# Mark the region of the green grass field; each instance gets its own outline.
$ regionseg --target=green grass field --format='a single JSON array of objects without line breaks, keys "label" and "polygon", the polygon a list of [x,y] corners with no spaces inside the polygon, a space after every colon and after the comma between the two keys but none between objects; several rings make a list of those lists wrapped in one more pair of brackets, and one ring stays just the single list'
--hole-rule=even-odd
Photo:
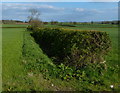
[{"label": "green grass field", "polygon": [[[104,90],[111,91],[111,89],[109,89],[109,85],[115,85],[116,89],[120,83],[120,81],[118,77],[118,73],[111,73],[109,78],[105,80],[106,84],[106,87],[102,86],[92,86],[92,85],[87,83],[81,84],[80,81],[73,80],[68,82],[67,81],[63,81],[59,79],[45,79],[42,74],[37,71],[35,72],[29,71],[24,68],[26,67],[24,63],[24,62],[28,61],[29,62],[36,62],[36,59],[40,58],[42,62],[50,62],[51,64],[51,61],[43,52],[35,42],[33,38],[27,33],[25,32],[25,28],[18,28],[21,27],[25,27],[28,25],[13,25],[7,24],[9,25],[3,25],[4,28],[1,30],[3,31],[2,36],[2,53],[2,70],[3,86],[3,90],[6,91],[21,91],[28,90],[26,91],[33,90],[38,90],[42,91],[49,90],[53,91],[57,90],[61,90],[65,91],[70,90],[81,90],[85,88],[92,89],[95,91],[99,89]],[[118,65],[118,29],[116,25],[88,25],[77,25],[77,27],[64,27],[67,28],[73,29],[90,30],[105,31],[109,34],[112,41],[112,50],[106,57],[106,61],[107,65],[114,66]],[[27,56],[25,57],[21,54],[24,52],[26,52]],[[45,25],[48,27],[54,27],[53,25]],[[6,28],[8,27],[19,27],[17,28]],[[55,27],[59,27],[61,27],[56,25]],[[23,45],[25,44],[25,46],[23,49]],[[25,34],[25,38],[24,36]]]},{"label": "green grass field", "polygon": [[[23,35],[24,35],[23,33],[25,32],[25,28],[15,28],[14,27],[14,25],[10,25],[8,26],[13,27],[13,28],[3,28],[2,30],[3,34],[2,32],[2,48],[3,46],[2,50],[3,54],[2,52],[2,90],[5,91],[18,91],[18,90],[22,91],[26,90],[29,91],[32,86],[30,83],[31,81],[31,79],[27,77],[27,73],[24,68],[24,65],[22,64],[23,58],[22,54],[23,50],[22,51],[23,43]],[[18,24],[17,27],[19,27]],[[15,26],[16,27],[16,24]]]},{"label": "green grass field", "polygon": [[13,27],[18,28],[16,27],[20,28],[23,27],[23,28],[28,26],[24,24],[23,24],[5,24],[1,26],[4,28],[11,28],[9,27],[15,28]]},{"label": "green grass field", "polygon": [[2,46],[3,48],[2,52],[3,50],[2,56],[3,60],[2,64],[3,63],[2,65],[3,69],[2,68],[3,75],[2,73],[3,81],[3,87],[7,85],[11,86],[11,85],[15,83],[20,82],[19,79],[24,73],[23,74],[24,70],[22,64],[21,66],[22,53],[23,37],[23,31],[26,29],[20,28],[21,29],[15,28],[5,28],[1,29],[3,30],[3,35],[2,33],[3,38],[2,42],[3,42]]},{"label": "green grass field", "polygon": [[0,93],[2,90],[2,27],[1,29],[2,25],[0,23]]}]

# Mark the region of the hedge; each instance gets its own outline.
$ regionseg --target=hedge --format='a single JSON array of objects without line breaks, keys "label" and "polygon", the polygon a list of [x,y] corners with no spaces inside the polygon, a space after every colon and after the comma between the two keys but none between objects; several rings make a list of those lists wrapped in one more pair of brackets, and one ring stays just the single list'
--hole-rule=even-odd
[{"label": "hedge", "polygon": [[[90,63],[99,63],[104,61],[104,56],[110,51],[111,47],[111,41],[109,37],[108,33],[99,31],[85,31],[69,29],[59,28],[39,28],[32,30],[31,36],[32,35],[35,39],[36,41],[47,55],[52,58],[53,58],[56,64],[58,64],[62,63],[68,66],[73,66],[77,68],[85,66]],[[30,27],[27,29],[31,29]]]}]

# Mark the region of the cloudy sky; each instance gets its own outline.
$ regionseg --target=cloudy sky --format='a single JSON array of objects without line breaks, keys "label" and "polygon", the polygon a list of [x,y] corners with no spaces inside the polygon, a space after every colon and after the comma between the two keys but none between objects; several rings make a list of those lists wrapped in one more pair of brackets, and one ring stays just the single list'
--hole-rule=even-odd
[{"label": "cloudy sky", "polygon": [[[82,22],[95,21],[112,20],[117,20],[118,18],[118,3],[116,2],[7,2],[10,0],[4,0],[4,2],[2,4],[2,19],[17,20],[21,20],[25,21],[30,14],[28,11],[30,9],[34,8],[38,10],[41,14],[40,19],[43,21],[75,21]],[[88,1],[100,1],[98,0],[85,0]],[[108,1],[113,1],[111,0],[105,0]],[[41,0],[37,0],[35,1],[39,1]],[[14,1],[16,0],[12,0]],[[52,0],[54,1],[56,0]]]},{"label": "cloudy sky", "polygon": [[118,2],[120,0],[1,0],[4,2]]}]

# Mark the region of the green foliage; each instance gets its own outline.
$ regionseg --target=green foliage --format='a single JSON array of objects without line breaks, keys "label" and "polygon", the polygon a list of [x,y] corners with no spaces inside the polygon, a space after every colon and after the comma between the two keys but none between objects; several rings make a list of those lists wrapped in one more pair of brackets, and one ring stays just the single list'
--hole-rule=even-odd
[{"label": "green foliage", "polygon": [[42,21],[35,19],[36,20],[31,20],[29,23],[32,28],[41,27],[42,27],[43,24]]},{"label": "green foliage", "polygon": [[[111,67],[113,66],[106,67],[107,64],[103,62],[104,63],[90,63],[82,68],[76,69],[75,67],[71,67],[67,66],[62,63],[61,63],[58,65],[53,64],[52,60],[49,59],[47,55],[44,54],[44,53],[35,42],[32,37],[27,34],[26,33],[25,40],[24,44],[25,44],[23,48],[24,49],[24,53],[23,54],[25,58],[26,62],[25,66],[26,70],[31,71],[34,73],[38,73],[39,75],[40,71],[43,75],[45,80],[46,79],[50,80],[53,79],[55,83],[56,78],[60,80],[61,79],[62,79],[62,83],[67,81],[69,84],[70,85],[71,85],[70,82],[74,82],[73,86],[77,89],[74,90],[87,91],[99,91],[104,90],[109,91],[107,90],[111,91],[110,87],[109,86],[115,83],[111,83],[114,81],[116,82],[118,78],[114,77],[113,73],[114,74],[118,73],[119,69],[118,67]],[[114,87],[117,87],[118,83],[117,85]],[[60,82],[59,85],[61,84]],[[53,59],[55,59],[54,57]]]},{"label": "green foliage", "polygon": [[34,30],[31,35],[34,37],[37,42],[38,43],[39,43],[42,49],[46,52],[49,57],[54,57],[54,62],[55,60],[56,64],[60,64],[62,63],[66,65],[67,66],[74,66],[77,68],[82,67],[88,64],[89,63],[98,63],[104,61],[103,55],[104,56],[110,50],[111,46],[111,42],[109,36],[106,32],[88,31],[84,31],[74,30],[59,28],[38,28]]},{"label": "green foliage", "polygon": [[[97,24],[92,25],[88,25],[82,26],[84,25],[78,25],[81,27],[75,27],[75,29],[91,30],[95,29],[93,30],[105,31],[110,34],[110,37],[112,41],[112,51],[107,55],[106,62],[104,63],[89,63],[89,65],[82,67],[84,68],[75,69],[74,67],[70,67],[65,65],[61,63],[58,65],[53,64],[52,60],[49,58],[35,42],[33,38],[27,32],[23,41],[23,33],[25,29],[15,29],[14,27],[25,27],[28,25],[17,25],[13,24],[15,25],[4,25],[2,26],[7,28],[3,28],[3,41],[2,39],[3,47],[2,52],[3,52],[2,56],[3,56],[3,85],[3,91],[56,91],[57,88],[60,91],[69,91],[67,90],[74,91],[74,90],[81,91],[89,92],[94,91],[111,91],[115,92],[120,91],[119,84],[120,86],[120,80],[118,76],[119,70],[120,69],[118,65],[119,64],[118,59],[118,31],[117,27],[118,26],[114,27],[111,25],[95,25]],[[58,59],[56,57],[52,57],[53,61]],[[114,88],[110,88],[110,85],[114,85]],[[33,76],[29,76],[31,75],[28,73],[33,73]],[[6,27],[12,27],[14,28],[9,29]],[[53,85],[55,86],[51,86],[51,80]],[[43,79],[43,75],[44,77],[46,79]],[[51,25],[48,26],[51,27]],[[23,43],[23,48],[22,46]],[[22,53],[23,50],[23,55]],[[48,79],[50,80],[45,80]]]}]

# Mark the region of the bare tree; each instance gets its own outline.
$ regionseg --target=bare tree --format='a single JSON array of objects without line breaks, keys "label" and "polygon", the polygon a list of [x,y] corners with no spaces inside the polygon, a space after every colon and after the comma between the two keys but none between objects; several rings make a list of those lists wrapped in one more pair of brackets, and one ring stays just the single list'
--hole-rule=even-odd
[{"label": "bare tree", "polygon": [[39,19],[40,15],[40,12],[36,9],[29,9],[30,15],[31,16],[28,16],[29,23],[33,28],[38,27],[40,27],[42,25],[42,21]]}]

